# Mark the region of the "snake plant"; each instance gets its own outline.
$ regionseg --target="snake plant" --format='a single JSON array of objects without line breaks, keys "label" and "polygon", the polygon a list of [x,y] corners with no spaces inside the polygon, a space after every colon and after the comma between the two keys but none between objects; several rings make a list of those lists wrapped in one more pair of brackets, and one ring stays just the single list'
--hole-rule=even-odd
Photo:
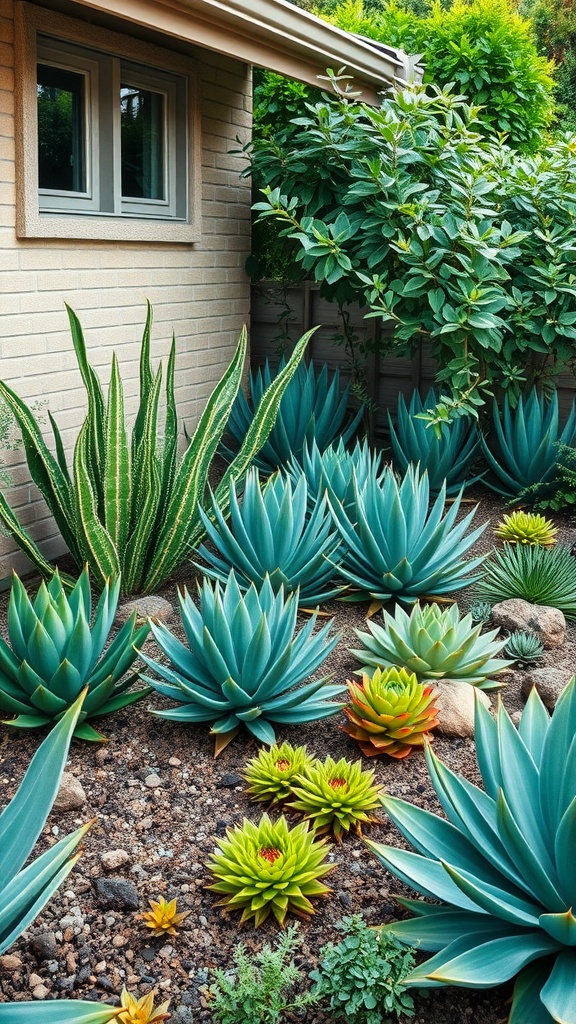
[{"label": "snake plant", "polygon": [[242,495],[239,499],[235,480],[230,481],[229,497],[230,517],[228,523],[217,504],[213,502],[213,522],[202,512],[204,526],[215,551],[202,545],[197,553],[208,565],[201,567],[204,574],[224,582],[233,567],[240,588],[247,589],[253,582],[259,587],[267,574],[274,591],[282,586],[287,594],[299,590],[299,604],[308,608],[330,599],[341,593],[342,585],[335,581],[341,543],[325,498],[319,499],[312,513],[308,515],[308,492],[306,478],[302,473],[296,485],[280,473],[274,473],[262,486],[259,471],[255,469],[248,472]]},{"label": "snake plant", "polygon": [[[358,427],[364,411],[362,406],[354,415],[346,416],[350,390],[348,385],[341,391],[338,369],[330,376],[326,363],[319,368],[311,361],[307,366],[301,363],[284,393],[274,425],[265,444],[261,448],[253,461],[266,474],[286,465],[293,458],[300,462],[305,442],[314,442],[322,452],[340,437],[345,444],[352,438]],[[247,435],[254,417],[254,412],[263,395],[272,385],[278,373],[284,372],[285,364],[281,359],[277,372],[273,370],[268,362],[250,375],[250,400],[238,391],[228,422],[227,428],[233,451],[237,449]],[[231,449],[224,449],[225,454],[232,455]]]},{"label": "snake plant", "polygon": [[497,640],[498,629],[482,634],[482,624],[473,627],[471,614],[461,618],[457,604],[445,609],[433,603],[428,605],[414,604],[410,616],[398,605],[393,616],[383,610],[383,626],[371,620],[367,622],[369,632],[354,631],[365,647],[351,651],[361,662],[363,667],[355,674],[363,674],[376,668],[401,666],[414,673],[420,681],[444,679],[466,682],[484,689],[494,688],[499,683],[491,678],[512,663],[496,657],[506,645],[506,638]]},{"label": "snake plant", "polygon": [[576,974],[576,876],[574,870],[576,819],[576,682],[573,678],[561,696],[551,718],[534,688],[516,730],[503,706],[499,707],[495,721],[477,698],[475,735],[478,765],[484,788],[477,787],[439,762],[431,748],[425,749],[428,769],[447,820],[387,794],[381,799],[387,812],[415,852],[367,842],[379,860],[397,877],[440,905],[413,899],[399,901],[416,916],[388,927],[399,940],[435,954],[410,973],[404,983],[409,987],[463,986],[477,989],[499,985],[518,975],[508,1024],[576,1024],[575,978]]},{"label": "snake plant", "polygon": [[189,647],[176,639],[165,626],[152,624],[152,630],[158,645],[171,662],[172,667],[155,662],[142,654],[143,660],[159,674],[160,680],[144,678],[162,695],[180,702],[180,707],[153,712],[161,717],[180,722],[211,722],[216,739],[216,754],[222,750],[243,725],[260,741],[270,745],[275,742],[274,724],[297,724],[326,717],[339,711],[343,705],[330,699],[346,690],[343,685],[326,685],[327,676],[301,685],[305,678],[313,673],[335,648],[340,635],[329,636],[331,620],[313,635],[316,617],[312,616],[299,633],[295,633],[299,594],[285,595],[282,588],[276,593],[267,576],[259,590],[253,585],[243,594],[232,570],[224,587],[205,580],[200,590],[199,608],[195,605],[187,592],[179,597],[183,625]]},{"label": "snake plant", "polygon": [[394,599],[409,603],[424,595],[439,595],[458,590],[479,578],[473,573],[484,560],[482,555],[466,561],[464,556],[484,530],[485,525],[467,533],[475,513],[475,508],[457,522],[461,496],[456,498],[446,513],[444,486],[430,508],[428,474],[420,474],[418,468],[410,466],[399,483],[393,471],[386,466],[380,479],[372,475],[361,485],[354,481],[354,504],[349,510],[328,495],[334,517],[345,544],[339,574],[358,591],[345,599],[354,600],[374,599],[383,602]]},{"label": "snake plant", "polygon": [[127,706],[149,693],[150,689],[128,690],[138,675],[126,676],[150,630],[148,625],[135,629],[135,611],[103,654],[115,616],[120,585],[119,577],[111,586],[106,582],[96,608],[92,625],[92,602],[88,569],[85,568],[71,593],[67,596],[57,571],[47,585],[42,583],[32,604],[22,583],[15,573],[8,609],[8,644],[0,637],[0,710],[16,716],[6,724],[22,728],[33,728],[46,725],[59,718],[87,686],[88,690],[75,730],[75,736],[88,740],[99,740],[103,738],[86,719],[108,714]]},{"label": "snake plant", "polygon": [[[88,413],[78,435],[71,470],[67,464],[62,438],[54,418],[50,418],[55,440],[56,458],[44,441],[39,424],[25,403],[4,383],[0,381],[0,396],[14,415],[22,433],[30,474],[41,492],[79,569],[87,562],[95,585],[103,587],[107,579],[121,575],[123,592],[154,592],[185,559],[202,537],[203,527],[199,512],[204,503],[208,471],[240,385],[247,346],[246,331],[242,332],[233,360],[210,396],[183,457],[177,458],[177,417],[174,391],[175,345],[173,340],[166,373],[165,408],[162,430],[157,430],[162,386],[162,365],[154,374],[150,362],[150,339],[152,312],[149,304],[140,357],[140,402],[130,439],[125,419],[123,388],[117,360],[114,354],[107,401],[88,357],[81,326],[75,313],[68,308],[72,338],[88,400]],[[311,331],[296,344],[294,355],[262,395],[238,454],[216,490],[217,501],[225,506],[230,477],[241,478],[272,427],[281,398],[299,361]],[[21,527],[5,498],[0,494],[0,519],[44,576],[54,572],[28,533]]]},{"label": "snake plant", "polygon": [[420,465],[420,469],[428,472],[430,490],[433,495],[438,494],[446,480],[446,493],[450,495],[478,480],[478,476],[469,479],[470,469],[479,449],[480,437],[476,424],[471,418],[461,417],[439,425],[438,434],[419,417],[426,409],[437,406],[437,397],[431,388],[423,402],[417,389],[413,392],[408,409],[403,394],[398,397],[396,427],[388,411],[388,419],[394,467],[403,474],[410,463]]},{"label": "snake plant", "polygon": [[301,460],[292,458],[285,469],[295,485],[303,472],[307,482],[310,508],[313,509],[326,491],[347,509],[354,504],[354,480],[361,486],[371,474],[380,480],[383,472],[382,452],[372,450],[366,441],[357,441],[352,450],[348,450],[341,439],[337,445],[331,445],[322,452],[314,441],[304,443]]},{"label": "snake plant", "polygon": [[489,439],[482,438],[483,453],[494,476],[485,478],[485,483],[500,494],[513,498],[537,484],[552,483],[558,463],[558,450],[560,445],[570,446],[576,436],[576,405],[574,401],[563,425],[560,420],[557,393],[550,398],[540,396],[534,387],[525,398],[521,396],[515,409],[511,407],[509,399],[505,397],[501,415],[496,400],[493,405],[493,431]]},{"label": "snake plant", "polygon": [[502,550],[495,550],[489,560],[485,563],[483,575],[475,587],[478,597],[494,604],[508,599],[519,598],[533,604],[555,607],[562,611],[567,618],[576,620],[576,558],[564,544],[549,549],[540,545],[532,546],[505,543]]}]

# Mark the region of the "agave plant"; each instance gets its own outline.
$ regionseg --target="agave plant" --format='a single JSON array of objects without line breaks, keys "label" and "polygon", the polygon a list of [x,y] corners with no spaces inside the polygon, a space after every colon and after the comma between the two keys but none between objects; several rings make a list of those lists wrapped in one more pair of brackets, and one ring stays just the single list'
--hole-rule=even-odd
[{"label": "agave plant", "polygon": [[522,630],[517,630],[510,634],[506,642],[505,653],[512,659],[521,663],[531,663],[540,660],[543,656],[544,652],[544,648],[538,636],[533,632]]},{"label": "agave plant", "polygon": [[463,557],[486,527],[482,526],[467,534],[475,508],[457,523],[460,495],[444,515],[445,491],[443,487],[430,509],[428,477],[411,465],[399,484],[391,468],[385,468],[380,481],[371,475],[361,487],[354,481],[354,506],[349,510],[329,497],[334,516],[345,545],[339,573],[358,590],[347,600],[364,600],[370,598],[383,602],[394,599],[410,603],[424,595],[440,595],[460,589],[477,579],[473,572],[484,560],[483,555],[466,561]]},{"label": "agave plant", "polygon": [[[348,385],[341,391],[338,369],[330,377],[326,363],[318,368],[311,361],[307,366],[300,364],[281,400],[276,421],[265,444],[261,447],[254,460],[256,466],[267,474],[287,465],[293,458],[300,460],[305,442],[314,441],[322,452],[340,437],[345,444],[352,438],[363,416],[363,406],[353,415],[346,416],[350,390]],[[264,393],[273,385],[276,375],[266,360],[264,367],[252,372],[250,379],[250,400],[239,391],[226,427],[235,451],[240,446],[251,427],[255,411]],[[277,373],[284,372],[285,364],[281,359]],[[228,449],[223,450],[230,456],[232,452]]]},{"label": "agave plant", "polygon": [[506,645],[506,639],[497,640],[498,629],[481,634],[482,625],[473,626],[471,614],[461,618],[457,604],[442,610],[436,603],[426,605],[415,604],[409,616],[401,607],[396,607],[394,616],[383,611],[384,626],[372,621],[367,622],[369,632],[356,630],[357,637],[367,646],[351,651],[362,663],[362,668],[357,674],[368,672],[375,667],[403,666],[420,680],[445,678],[470,683],[486,690],[497,686],[492,677],[507,667],[511,663],[496,657]]},{"label": "agave plant", "polygon": [[478,480],[479,476],[468,478],[470,469],[479,449],[480,437],[476,424],[471,418],[462,416],[449,422],[441,423],[437,434],[419,417],[426,409],[437,406],[437,397],[431,388],[423,402],[417,389],[413,392],[408,409],[403,395],[399,395],[398,399],[396,427],[388,411],[388,419],[394,466],[398,471],[404,473],[410,463],[420,465],[420,469],[428,472],[431,494],[439,494],[445,480],[447,494],[452,494]]},{"label": "agave plant", "polygon": [[146,679],[158,692],[181,703],[181,707],[153,712],[161,717],[181,722],[211,722],[218,753],[230,742],[243,724],[259,741],[272,745],[275,741],[274,723],[297,724],[326,717],[339,711],[343,704],[330,701],[346,688],[340,685],[326,685],[327,676],[302,685],[302,681],[314,672],[335,648],[340,635],[329,636],[332,619],[313,635],[315,614],[295,636],[298,602],[297,592],[286,597],[281,587],[276,594],[267,576],[259,591],[253,584],[244,596],[232,570],[223,588],[206,580],[200,589],[200,606],[196,608],[187,591],[179,595],[182,621],[189,648],[175,638],[165,626],[152,624],[152,630],[159,646],[172,664],[172,668],[142,656],[144,660],[162,679]]},{"label": "agave plant", "polygon": [[75,730],[75,736],[87,740],[103,740],[102,735],[89,724],[87,719],[106,715],[133,703],[149,693],[150,689],[128,690],[139,674],[126,675],[149,631],[149,625],[135,629],[136,612],[125,624],[103,654],[115,616],[120,586],[119,577],[111,586],[106,582],[96,608],[92,625],[92,601],[88,569],[85,568],[71,592],[67,596],[57,570],[48,584],[42,583],[32,604],[21,581],[15,573],[8,609],[8,644],[0,637],[0,709],[15,716],[5,724],[22,728],[33,728],[47,725],[60,717],[87,686],[88,690]]},{"label": "agave plant", "polygon": [[288,799],[292,794],[292,783],[295,777],[314,765],[315,759],[308,754],[305,746],[294,747],[286,742],[279,746],[275,744],[269,750],[262,748],[257,756],[248,761],[243,774],[249,785],[247,792],[250,797],[257,802],[268,802],[273,805]]},{"label": "agave plant", "polygon": [[576,619],[576,560],[569,548],[561,545],[550,549],[539,546],[529,546],[504,544],[503,549],[494,551],[491,558],[485,563],[483,576],[475,589],[480,598],[494,603],[513,598],[519,598],[533,604],[551,606],[560,609],[568,619]]},{"label": "agave plant", "polygon": [[389,930],[403,942],[435,953],[406,977],[407,986],[435,987],[453,984],[478,989],[498,985],[518,975],[508,1024],[576,1024],[574,981],[576,975],[574,839],[576,816],[576,683],[573,678],[562,695],[551,718],[533,688],[517,730],[501,705],[495,721],[478,698],[476,702],[476,748],[483,789],[446,768],[427,747],[426,757],[431,778],[448,821],[387,794],[381,799],[387,812],[416,853],[370,842],[369,847],[390,871],[421,894],[442,902],[440,906],[418,900],[399,900],[416,917],[389,925]]},{"label": "agave plant", "polygon": [[363,770],[360,762],[352,764],[343,758],[336,763],[329,755],[324,762],[309,765],[292,785],[293,798],[288,806],[303,813],[318,833],[331,832],[339,843],[344,833],[352,829],[360,836],[362,825],[376,821],[371,812],[380,806],[381,787],[374,784],[374,772]]},{"label": "agave plant", "polygon": [[437,708],[432,704],[438,695],[433,685],[420,683],[415,675],[402,668],[391,667],[383,670],[377,669],[371,676],[363,675],[361,684],[349,682],[350,703],[344,709],[349,722],[341,728],[350,736],[357,741],[363,754],[369,757],[386,754],[396,759],[402,759],[408,756],[414,748],[422,747],[430,732],[438,723],[436,716]]},{"label": "agave plant", "polygon": [[382,452],[373,451],[366,440],[362,442],[357,441],[353,449],[349,452],[341,439],[337,445],[330,446],[322,452],[314,441],[304,443],[301,460],[292,459],[285,469],[296,485],[303,472],[307,480],[309,504],[312,510],[327,490],[334,501],[342,505],[347,510],[354,506],[354,481],[361,487],[370,476],[380,481],[384,470],[382,463]]},{"label": "agave plant", "polygon": [[261,487],[259,470],[252,470],[247,473],[243,495],[239,500],[235,480],[230,481],[229,496],[230,518],[228,524],[217,503],[213,503],[214,524],[202,513],[205,529],[217,552],[202,545],[197,554],[209,564],[201,570],[211,578],[225,581],[233,567],[240,588],[246,589],[253,583],[260,587],[267,575],[275,592],[283,587],[286,593],[299,592],[300,606],[312,606],[335,597],[342,591],[342,585],[334,582],[341,544],[325,497],[318,501],[311,515],[307,514],[308,498],[306,479],[302,473],[294,487],[289,479],[277,472]]},{"label": "agave plant", "polygon": [[[241,381],[247,345],[246,332],[242,332],[234,358],[210,397],[186,451],[179,461],[177,451],[177,419],[174,392],[175,345],[173,341],[168,363],[165,389],[166,407],[161,434],[157,429],[162,382],[162,366],[154,375],[150,362],[150,337],[152,312],[149,304],[140,357],[140,403],[130,441],[125,421],[123,389],[116,356],[113,360],[107,403],[98,378],[89,362],[80,323],[72,310],[68,310],[73,342],[88,399],[88,413],[76,441],[72,471],[67,466],[62,438],[55,422],[50,416],[56,447],[55,458],[42,437],[40,426],[25,403],[1,380],[0,395],[12,411],[21,430],[31,476],[41,492],[78,567],[88,564],[95,585],[103,588],[107,579],[121,576],[124,593],[154,591],[185,559],[204,534],[200,511],[204,503],[208,471]],[[214,494],[224,511],[230,477],[241,478],[270,431],[282,396],[310,335],[310,331],[296,345],[293,356],[263,395],[239,452]],[[30,559],[46,577],[54,571],[0,494],[0,518]]]},{"label": "agave plant", "polygon": [[517,510],[508,515],[505,515],[494,531],[496,536],[500,539],[510,543],[533,545],[552,546],[556,543],[557,530],[551,521],[539,514]]},{"label": "agave plant", "polygon": [[479,623],[483,624],[491,621],[492,615],[492,606],[490,602],[481,600],[473,600],[470,605],[469,613],[471,617],[472,622],[476,624]]},{"label": "agave plant", "polygon": [[317,839],[305,821],[291,829],[283,816],[274,823],[265,813],[256,825],[245,818],[242,827],[227,830],[227,838],[219,841],[207,866],[218,881],[206,887],[224,896],[217,905],[242,910],[241,923],[253,919],[256,928],[272,914],[281,927],[289,913],[305,918],[315,913],[311,898],[325,896],[331,891],[318,880],[335,867],[325,863],[328,850],[325,839]]},{"label": "agave plant", "polygon": [[489,441],[482,437],[483,453],[496,479],[486,477],[485,483],[500,494],[513,498],[534,485],[553,482],[557,466],[559,445],[571,446],[576,435],[576,403],[573,403],[563,427],[560,422],[557,393],[550,398],[539,395],[535,387],[525,397],[521,396],[515,409],[511,405],[509,399],[505,397],[501,416],[496,400],[493,405],[493,432]]}]

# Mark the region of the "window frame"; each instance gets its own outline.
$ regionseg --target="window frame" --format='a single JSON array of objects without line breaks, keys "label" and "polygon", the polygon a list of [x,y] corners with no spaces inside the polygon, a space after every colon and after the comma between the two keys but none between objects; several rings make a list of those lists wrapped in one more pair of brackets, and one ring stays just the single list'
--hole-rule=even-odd
[{"label": "window frame", "polygon": [[[168,241],[192,243],[200,238],[200,180],[201,152],[199,90],[193,58],[41,8],[21,0],[16,5],[16,43],[22,74],[17,76],[17,168],[19,173],[16,218],[18,238],[67,238],[130,241]],[[88,72],[90,100],[86,111],[87,194],[58,192],[38,188],[37,63],[61,67],[74,72]],[[133,84],[166,94],[164,171],[168,191],[165,201],[121,196],[120,105],[113,100],[126,78]]]}]

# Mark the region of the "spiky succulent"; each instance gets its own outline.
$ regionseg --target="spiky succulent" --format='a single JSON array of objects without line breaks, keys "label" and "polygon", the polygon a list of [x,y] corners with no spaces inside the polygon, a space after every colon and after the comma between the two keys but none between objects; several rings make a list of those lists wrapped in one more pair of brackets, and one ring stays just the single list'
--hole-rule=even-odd
[{"label": "spiky succulent", "polygon": [[496,400],[493,406],[493,430],[489,439],[482,438],[483,453],[494,475],[485,479],[487,485],[499,493],[514,498],[535,484],[551,483],[556,472],[559,446],[572,444],[576,435],[576,404],[573,403],[563,427],[560,422],[557,393],[550,398],[539,395],[535,387],[525,396],[520,396],[515,409],[505,396],[501,415]]},{"label": "spiky succulent", "polygon": [[303,918],[314,913],[312,898],[328,895],[330,890],[319,880],[335,866],[325,863],[328,850],[325,839],[318,839],[305,821],[290,829],[284,816],[274,823],[265,813],[256,825],[245,818],[242,826],[227,830],[227,837],[219,841],[207,866],[218,881],[206,887],[224,896],[217,905],[242,912],[241,923],[253,919],[256,928],[272,914],[281,927],[289,912]]},{"label": "spiky succulent", "polygon": [[409,464],[419,464],[421,470],[428,472],[431,494],[439,494],[445,480],[447,493],[452,494],[479,479],[478,475],[468,480],[470,468],[479,448],[480,438],[476,424],[471,417],[462,416],[449,422],[440,424],[438,434],[419,417],[425,410],[436,406],[438,399],[432,388],[423,402],[417,389],[413,392],[408,409],[401,393],[398,398],[396,427],[388,411],[388,419],[394,466],[401,472],[405,472]]},{"label": "spiky succulent", "polygon": [[349,681],[350,702],[344,709],[349,722],[341,728],[350,736],[357,741],[363,754],[369,757],[386,754],[396,759],[406,758],[414,748],[423,747],[428,734],[438,723],[436,716],[437,710],[433,703],[438,694],[433,685],[420,683],[416,676],[403,668],[390,667],[382,670],[378,669],[370,676],[364,673],[361,684]]},{"label": "spiky succulent", "polygon": [[281,746],[273,745],[270,749],[262,748],[257,756],[248,761],[243,773],[245,780],[249,783],[248,794],[254,801],[275,804],[289,799],[292,794],[292,781],[316,762],[308,753],[305,746],[294,747],[285,741]]},{"label": "spiky succulent", "polygon": [[171,1016],[168,1012],[170,1000],[165,1001],[161,1005],[154,1007],[155,990],[139,998],[135,997],[124,988],[121,993],[119,1009],[115,1011],[115,1020],[120,1024],[161,1024]]},{"label": "spiky succulent", "polygon": [[246,477],[243,493],[239,499],[234,479],[230,483],[229,497],[230,515],[228,523],[217,504],[213,502],[213,522],[201,512],[206,532],[216,551],[202,545],[197,553],[208,565],[201,569],[206,575],[224,582],[233,567],[240,588],[246,589],[253,583],[260,587],[267,574],[274,591],[282,586],[287,594],[299,590],[299,604],[309,608],[334,597],[342,591],[342,584],[335,581],[341,544],[325,497],[320,498],[309,516],[308,511],[308,492],[306,479],[302,473],[293,487],[291,480],[277,472],[261,485],[259,470],[251,470]]},{"label": "spiky succulent", "polygon": [[274,723],[297,724],[326,717],[339,711],[343,704],[331,701],[345,689],[342,685],[327,685],[327,676],[302,684],[302,680],[313,673],[335,648],[340,634],[329,637],[331,620],[313,635],[317,615],[312,616],[299,633],[295,634],[298,606],[298,592],[285,597],[282,587],[276,594],[267,576],[259,590],[253,585],[243,595],[232,570],[224,586],[205,580],[200,589],[200,602],[197,608],[187,591],[179,595],[182,622],[189,646],[176,639],[163,624],[152,624],[152,630],[159,646],[171,662],[172,668],[143,656],[146,663],[158,673],[160,680],[145,677],[159,693],[181,703],[181,707],[153,712],[161,717],[180,722],[211,722],[216,739],[216,753],[220,752],[235,735],[243,724],[259,741],[269,744],[275,743]]},{"label": "spiky succulent", "polygon": [[348,510],[328,496],[335,519],[342,536],[345,547],[339,572],[358,592],[351,596],[361,600],[371,598],[384,602],[394,599],[409,603],[424,595],[439,595],[457,590],[479,578],[473,573],[484,560],[482,555],[467,561],[463,557],[484,530],[484,525],[467,534],[475,509],[457,522],[460,500],[459,495],[444,515],[445,493],[444,487],[430,508],[428,476],[411,466],[399,483],[391,468],[386,467],[380,478],[371,475],[361,486],[354,481],[354,505]]},{"label": "spiky succulent", "polygon": [[144,912],[139,916],[145,923],[145,927],[151,929],[150,934],[155,937],[169,935],[176,936],[177,928],[191,911],[177,912],[177,898],[167,901],[162,895],[159,900],[149,900],[150,910]]},{"label": "spiky succulent", "polygon": [[452,984],[477,989],[499,985],[518,975],[508,1024],[576,1024],[575,980],[576,974],[576,878],[574,862],[576,819],[576,682],[573,678],[559,699],[551,719],[535,689],[531,692],[517,730],[502,705],[495,720],[477,698],[475,735],[478,764],[484,788],[477,787],[442,764],[427,746],[426,757],[431,778],[447,820],[386,794],[381,801],[391,818],[416,853],[371,842],[367,843],[386,868],[428,899],[399,901],[416,916],[388,926],[397,939],[435,954],[406,977],[407,986],[434,987]]},{"label": "spiky succulent", "polygon": [[293,797],[288,806],[302,812],[317,832],[332,832],[337,841],[341,841],[343,835],[352,828],[357,834],[361,834],[362,825],[378,820],[370,814],[380,805],[381,787],[374,784],[374,771],[363,770],[360,760],[353,765],[344,758],[336,762],[329,755],[323,763],[318,762],[308,767],[292,785]]},{"label": "spiky succulent", "polygon": [[309,504],[312,510],[327,490],[335,501],[343,505],[346,510],[354,505],[354,481],[361,487],[370,476],[380,480],[383,472],[382,452],[371,449],[367,441],[357,441],[352,450],[348,451],[342,439],[336,445],[332,445],[321,451],[315,441],[305,442],[301,460],[292,458],[286,469],[295,484],[303,472],[307,480]]},{"label": "spiky succulent", "polygon": [[506,642],[504,652],[512,659],[518,662],[522,662],[529,663],[537,661],[543,657],[544,652],[544,648],[538,636],[533,632],[522,630],[512,632]]},{"label": "spiky succulent", "polygon": [[[340,436],[346,444],[353,436],[363,415],[363,406],[354,414],[346,415],[350,390],[348,385],[341,391],[338,369],[331,376],[325,363],[319,368],[311,362],[307,365],[301,364],[282,397],[275,424],[266,442],[254,459],[254,464],[268,474],[279,467],[286,466],[292,458],[300,459],[305,441],[314,440],[321,452]],[[237,449],[249,430],[259,399],[285,365],[282,359],[276,372],[267,363],[252,373],[250,379],[250,400],[238,391],[227,426],[233,449]]]},{"label": "spiky succulent", "polygon": [[552,522],[540,514],[517,510],[509,514],[505,515],[494,531],[497,537],[509,543],[533,545],[551,546],[555,544],[557,531]]},{"label": "spiky succulent", "polygon": [[489,690],[499,684],[491,678],[511,663],[496,657],[507,643],[505,639],[496,640],[498,629],[483,634],[481,625],[473,626],[471,614],[461,618],[457,604],[444,609],[433,603],[425,605],[415,604],[409,616],[400,606],[396,607],[394,616],[383,611],[383,627],[370,619],[367,623],[369,632],[356,630],[357,637],[367,646],[351,651],[363,664],[357,674],[369,672],[376,667],[402,666],[415,674],[419,680],[447,679],[470,683]]},{"label": "spiky succulent", "polygon": [[570,619],[576,619],[576,559],[568,547],[561,545],[548,549],[541,546],[511,545],[505,543],[502,550],[495,550],[484,566],[484,573],[475,588],[477,596],[494,604],[512,598],[519,598],[533,604],[557,607]]},{"label": "spiky succulent", "polygon": [[473,600],[470,605],[469,612],[473,623],[480,623],[482,624],[491,620],[492,616],[492,606],[489,601]]},{"label": "spiky succulent", "polygon": [[33,728],[49,724],[62,716],[87,685],[88,690],[74,735],[87,740],[100,740],[104,737],[85,720],[97,716],[103,716],[131,704],[150,692],[149,688],[129,691],[138,674],[124,676],[138,656],[138,649],[149,632],[149,625],[135,630],[135,612],[103,653],[114,620],[120,588],[119,577],[113,584],[106,583],[96,607],[92,624],[92,600],[87,566],[71,592],[66,594],[57,571],[48,584],[42,583],[32,604],[21,581],[15,573],[8,609],[8,644],[0,638],[0,710],[16,716],[6,724],[23,728]]}]

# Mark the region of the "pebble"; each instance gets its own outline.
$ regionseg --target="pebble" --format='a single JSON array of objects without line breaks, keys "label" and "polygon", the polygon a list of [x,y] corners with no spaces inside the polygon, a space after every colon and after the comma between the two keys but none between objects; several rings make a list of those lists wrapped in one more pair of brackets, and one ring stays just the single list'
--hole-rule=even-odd
[{"label": "pebble", "polygon": [[31,937],[29,944],[31,950],[36,958],[40,961],[53,959],[59,955],[59,948],[53,931],[47,931]]},{"label": "pebble", "polygon": [[52,807],[56,810],[63,812],[79,808],[85,804],[87,799],[86,794],[79,780],[72,774],[64,771],[61,781],[57,796]]},{"label": "pebble", "polygon": [[137,623],[145,622],[150,616],[155,622],[168,622],[174,616],[174,607],[170,602],[158,596],[151,595],[149,596],[142,596],[134,600],[123,602],[119,605],[116,614],[115,621],[118,625],[127,621],[135,610]]},{"label": "pebble", "polygon": [[343,891],[338,891],[337,896],[341,904],[347,909],[352,907],[352,902],[351,898],[349,894]]},{"label": "pebble", "polygon": [[7,971],[14,971],[22,966],[22,961],[19,956],[12,954],[6,954],[0,957],[0,968]]},{"label": "pebble", "polygon": [[100,859],[103,866],[106,870],[116,870],[126,864],[130,861],[130,856],[126,850],[122,849],[114,849],[102,853]]},{"label": "pebble", "polygon": [[45,1000],[48,996],[50,991],[44,984],[40,983],[33,988],[32,993],[33,998],[37,1000],[41,1001]]},{"label": "pebble", "polygon": [[144,780],[145,786],[151,789],[155,789],[161,786],[162,784],[161,780],[158,775],[152,774],[147,776]]},{"label": "pebble", "polygon": [[168,762],[170,766],[175,767],[177,767],[181,766],[182,762],[179,758],[175,757],[171,757]]},{"label": "pebble", "polygon": [[216,783],[217,788],[224,788],[233,787],[242,784],[243,781],[241,776],[238,773],[233,772],[229,773],[225,773]]},{"label": "pebble", "polygon": [[32,973],[29,977],[29,987],[32,989],[43,983],[43,979],[36,973]]},{"label": "pebble", "polygon": [[139,902],[137,890],[133,883],[126,879],[121,877],[100,877],[95,880],[95,886],[99,901],[105,908],[137,910],[139,906]]}]

